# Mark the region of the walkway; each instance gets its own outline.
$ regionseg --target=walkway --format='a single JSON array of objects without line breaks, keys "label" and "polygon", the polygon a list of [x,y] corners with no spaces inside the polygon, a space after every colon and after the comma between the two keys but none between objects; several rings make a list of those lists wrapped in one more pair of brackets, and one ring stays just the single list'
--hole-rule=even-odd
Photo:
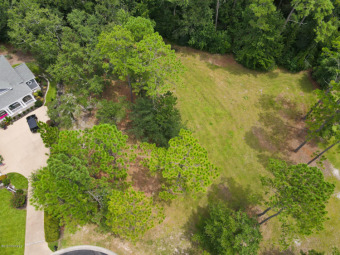
[{"label": "walkway", "polygon": [[[11,172],[16,172],[22,174],[27,178],[36,170],[46,165],[49,151],[44,145],[38,133],[34,134],[30,132],[25,116],[11,125],[5,130],[0,130],[0,153],[4,159],[4,165],[0,167],[1,173],[5,174]],[[25,243],[25,255],[49,255],[52,253],[45,242],[44,229],[44,215],[42,211],[36,211],[34,207],[28,202],[27,209]],[[38,120],[44,121],[48,120],[46,107],[41,107],[29,114],[35,114],[38,118]]]}]

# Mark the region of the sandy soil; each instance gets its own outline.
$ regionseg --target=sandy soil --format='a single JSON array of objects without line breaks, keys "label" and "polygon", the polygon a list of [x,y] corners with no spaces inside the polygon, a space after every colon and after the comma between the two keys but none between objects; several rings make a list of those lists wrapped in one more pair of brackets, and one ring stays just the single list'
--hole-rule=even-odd
[{"label": "sandy soil", "polygon": [[8,55],[12,56],[12,58],[8,58],[7,56],[7,59],[11,65],[19,64],[22,63],[35,61],[31,54],[23,52],[24,51],[17,50],[12,46],[1,44],[0,45],[1,46],[5,46],[7,50],[3,51],[0,48],[0,55]]}]

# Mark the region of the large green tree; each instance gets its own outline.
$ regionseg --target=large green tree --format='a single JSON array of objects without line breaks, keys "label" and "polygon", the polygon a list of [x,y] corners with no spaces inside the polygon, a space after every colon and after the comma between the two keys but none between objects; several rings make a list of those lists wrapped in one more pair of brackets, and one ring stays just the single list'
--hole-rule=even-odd
[{"label": "large green tree", "polygon": [[275,6],[272,0],[257,0],[251,2],[246,8],[242,16],[242,20],[239,20],[234,33],[234,50],[236,55],[236,59],[249,68],[263,70],[269,70],[275,68],[275,60],[280,54],[282,47],[280,31],[280,28],[283,22],[280,15],[277,11]]},{"label": "large green tree", "polygon": [[272,176],[261,177],[262,184],[266,187],[270,197],[265,203],[268,207],[265,211],[257,216],[266,215],[269,211],[274,210],[274,214],[262,220],[260,223],[261,225],[277,215],[282,225],[282,237],[281,241],[284,246],[288,245],[289,241],[295,234],[309,235],[316,231],[323,230],[323,224],[327,219],[327,211],[325,210],[326,204],[334,190],[334,185],[326,181],[321,170],[315,167],[310,167],[305,164],[289,165],[286,162],[277,160],[270,160],[268,168]]},{"label": "large green tree", "polygon": [[245,213],[241,211],[234,211],[230,209],[224,204],[222,202],[214,203],[209,205],[209,213],[208,217],[205,217],[203,222],[199,228],[198,233],[194,235],[194,240],[198,241],[200,244],[212,254],[221,255],[234,255],[232,254],[247,255],[258,254],[259,245],[262,238],[257,221],[251,218]]},{"label": "large green tree", "polygon": [[89,172],[92,177],[103,180],[105,182],[110,181],[118,185],[123,184],[127,176],[127,171],[128,163],[133,157],[133,153],[127,145],[127,136],[122,134],[122,132],[118,130],[116,126],[107,124],[101,124],[85,130],[65,130],[60,132],[58,142],[52,146],[51,151],[53,153],[63,153],[71,156],[75,156],[81,159],[87,167]]},{"label": "large green tree", "polygon": [[86,224],[95,216],[98,210],[98,203],[93,199],[89,193],[94,186],[87,168],[79,158],[58,153],[49,158],[47,162],[48,166],[39,170],[31,176],[32,190],[32,196],[31,201],[35,207],[45,211],[61,220],[61,224],[73,227]]},{"label": "large green tree", "polygon": [[100,51],[103,58],[108,59],[109,63],[105,62],[103,67],[115,74],[122,80],[127,80],[129,84],[131,93],[131,100],[133,100],[132,91],[139,93],[145,93],[150,96],[154,96],[165,93],[173,83],[177,81],[182,68],[182,66],[170,46],[165,44],[161,36],[153,32],[153,23],[146,19],[138,21],[138,18],[130,17],[125,25],[116,25],[106,32],[104,32],[100,35],[97,47]]},{"label": "large green tree", "polygon": [[19,48],[33,53],[41,64],[45,66],[55,62],[58,52],[61,47],[61,32],[63,24],[62,18],[57,14],[49,9],[45,8],[41,8],[39,4],[33,1],[27,0],[15,1],[12,7],[8,12],[8,24],[9,30],[8,34],[12,43]]},{"label": "large green tree", "polygon": [[146,159],[145,163],[153,174],[157,173],[160,174],[164,182],[162,186],[163,191],[160,192],[160,197],[165,200],[172,199],[181,194],[189,194],[194,195],[199,192],[205,192],[207,188],[218,175],[217,167],[210,162],[207,155],[207,151],[199,144],[198,140],[194,137],[190,131],[181,129],[178,136],[170,139],[168,148],[158,148],[154,145],[148,145],[144,144],[144,150],[150,155]]},{"label": "large green tree", "polygon": [[140,140],[154,143],[158,146],[166,147],[170,139],[178,135],[182,126],[180,112],[175,108],[176,104],[177,98],[173,96],[171,92],[169,92],[161,96],[160,96],[153,100],[150,97],[138,98],[136,102],[132,107],[132,112],[130,113],[131,125],[132,125],[131,132]]},{"label": "large green tree", "polygon": [[159,206],[154,205],[152,197],[147,197],[143,192],[135,191],[132,187],[124,191],[113,190],[109,196],[107,220],[107,223],[113,233],[117,234],[121,237],[129,239],[136,242],[145,232],[163,221],[164,217],[163,208]]}]

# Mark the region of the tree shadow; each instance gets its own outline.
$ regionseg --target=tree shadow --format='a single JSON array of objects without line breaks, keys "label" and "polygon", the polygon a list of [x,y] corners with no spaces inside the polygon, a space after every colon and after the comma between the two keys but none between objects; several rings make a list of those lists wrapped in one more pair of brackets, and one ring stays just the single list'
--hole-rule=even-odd
[{"label": "tree shadow", "polygon": [[244,186],[236,182],[233,178],[229,177],[224,177],[219,184],[213,184],[210,188],[208,194],[208,203],[212,203],[219,200],[225,202],[228,206],[230,208],[234,210],[241,210],[251,212],[253,206],[257,204],[261,201],[262,197],[259,193],[251,189],[250,185]]},{"label": "tree shadow", "polygon": [[245,135],[245,140],[248,145],[260,153],[259,159],[262,164],[262,160],[267,158],[268,153],[271,157],[275,157],[287,160],[292,152],[294,148],[292,148],[292,141],[302,136],[306,132],[301,123],[299,123],[302,114],[297,110],[297,104],[281,96],[275,97],[265,94],[260,97],[256,106],[261,110],[259,114],[258,123],[256,126],[252,126],[249,131]]},{"label": "tree shadow", "polygon": [[280,249],[275,247],[270,247],[272,248],[267,248],[259,254],[264,255],[294,255],[295,253],[290,249],[284,251],[280,251]]}]

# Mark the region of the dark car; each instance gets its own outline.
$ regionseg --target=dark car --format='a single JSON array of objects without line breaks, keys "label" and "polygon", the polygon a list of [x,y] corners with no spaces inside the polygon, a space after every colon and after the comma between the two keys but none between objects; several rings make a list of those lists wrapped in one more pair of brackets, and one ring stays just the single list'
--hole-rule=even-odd
[{"label": "dark car", "polygon": [[34,114],[32,115],[31,115],[27,117],[26,118],[27,122],[32,133],[36,133],[39,128],[37,124],[37,118],[35,114]]}]

